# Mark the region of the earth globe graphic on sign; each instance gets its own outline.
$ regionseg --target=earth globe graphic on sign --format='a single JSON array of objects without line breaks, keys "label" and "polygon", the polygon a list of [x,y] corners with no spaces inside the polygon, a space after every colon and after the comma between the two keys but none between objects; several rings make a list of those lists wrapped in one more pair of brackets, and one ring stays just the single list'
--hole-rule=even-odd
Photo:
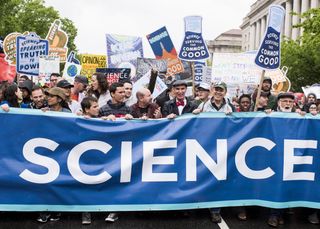
[{"label": "earth globe graphic on sign", "polygon": [[74,65],[70,65],[67,70],[67,74],[71,77],[75,77],[77,74],[77,67]]}]

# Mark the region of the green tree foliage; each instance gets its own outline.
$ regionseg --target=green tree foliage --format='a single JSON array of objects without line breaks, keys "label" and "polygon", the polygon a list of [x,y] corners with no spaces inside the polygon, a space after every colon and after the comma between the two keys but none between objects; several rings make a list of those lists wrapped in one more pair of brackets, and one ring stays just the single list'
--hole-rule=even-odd
[{"label": "green tree foliage", "polygon": [[51,7],[46,7],[43,0],[0,0],[0,35],[4,37],[12,32],[18,32],[22,33],[28,31],[36,32],[41,38],[45,38],[47,34],[51,24],[55,19],[60,19],[63,25],[62,29],[68,34],[69,38],[68,46],[69,50],[76,50],[76,45],[74,44],[74,40],[77,34],[77,30],[72,21],[66,18],[61,18],[58,11]]},{"label": "green tree foliage", "polygon": [[295,41],[291,40],[285,40],[282,44],[282,65],[289,68],[287,76],[291,80],[292,86],[293,91],[301,91],[301,86],[311,85],[315,83],[320,83],[320,8],[316,9],[311,9],[305,13],[301,15],[303,22],[295,26],[296,27],[304,30],[304,34]]}]

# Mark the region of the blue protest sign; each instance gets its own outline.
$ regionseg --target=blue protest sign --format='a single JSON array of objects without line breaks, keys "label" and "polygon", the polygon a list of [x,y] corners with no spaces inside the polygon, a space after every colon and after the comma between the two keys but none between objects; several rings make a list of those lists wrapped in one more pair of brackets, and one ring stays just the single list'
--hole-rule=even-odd
[{"label": "blue protest sign", "polygon": [[77,59],[74,51],[71,51],[68,56],[67,60],[68,62],[80,65],[80,61]]},{"label": "blue protest sign", "polygon": [[203,38],[202,37],[202,17],[200,16],[189,16],[184,18],[185,24],[185,36],[180,50],[179,57],[181,59],[187,61],[191,61],[204,60],[208,58],[209,58],[209,52],[206,44]]},{"label": "blue protest sign", "polygon": [[108,121],[97,119],[86,119],[72,114],[59,112],[44,112],[37,110],[11,108],[9,113],[0,110],[0,124],[3,131],[0,131],[1,156],[0,165],[0,194],[0,211],[124,211],[190,209],[230,206],[258,205],[272,208],[305,207],[320,208],[320,169],[319,139],[320,127],[319,116],[307,115],[303,117],[295,113],[273,113],[268,115],[263,112],[238,113],[228,116],[221,112],[181,116],[174,120],[165,119],[144,121],[140,120],[125,121],[127,120]]},{"label": "blue protest sign", "polygon": [[37,76],[39,73],[39,57],[41,56],[48,55],[48,51],[49,47],[48,41],[40,38],[36,33],[32,32],[27,35],[17,36],[16,41],[17,53],[16,57],[17,61],[16,69],[18,73],[32,75]]},{"label": "blue protest sign", "polygon": [[276,5],[271,5],[269,9],[269,16],[267,29],[263,40],[260,46],[259,50],[255,59],[255,63],[260,67],[264,69],[275,69],[279,68],[280,64],[280,48],[281,40],[280,42],[281,34],[281,30],[283,23],[285,13],[285,9],[283,7]]},{"label": "blue protest sign", "polygon": [[129,68],[96,68],[96,72],[105,74],[107,80],[109,85],[116,82],[123,82],[129,80],[130,80],[130,75],[131,69]]},{"label": "blue protest sign", "polygon": [[204,62],[196,61],[194,65],[194,81],[197,83],[199,83],[203,81],[203,76],[205,73],[205,69],[206,63]]},{"label": "blue protest sign", "polygon": [[0,35],[0,53],[3,53],[3,39]]}]

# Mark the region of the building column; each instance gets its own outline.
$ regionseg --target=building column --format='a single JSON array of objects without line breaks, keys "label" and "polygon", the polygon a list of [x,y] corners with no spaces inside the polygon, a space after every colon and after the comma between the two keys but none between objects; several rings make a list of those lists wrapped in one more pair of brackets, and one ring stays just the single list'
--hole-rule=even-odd
[{"label": "building column", "polygon": [[[300,14],[300,0],[293,0],[293,12],[298,13],[296,14]],[[298,38],[299,34],[299,28],[293,28],[292,31],[292,39],[295,40]],[[292,25],[296,25],[300,23],[299,16],[297,15],[293,15],[292,20]]]},{"label": "building column", "polygon": [[286,7],[285,5],[286,10],[285,21],[285,28],[284,35],[288,38],[290,39],[291,38],[292,28],[292,14],[291,16],[292,9],[292,5],[291,0],[290,0],[286,2]]},{"label": "building column", "polygon": [[260,44],[263,38],[264,38],[266,27],[266,16],[264,16],[261,18],[261,22],[260,35],[260,41],[261,39]]},{"label": "building column", "polygon": [[250,42],[249,44],[250,50],[255,50],[255,24],[252,24],[250,27]]},{"label": "building column", "polygon": [[318,8],[319,6],[319,0],[311,0],[311,8]]},{"label": "building column", "polygon": [[261,24],[259,19],[256,23],[256,27],[255,40],[255,49],[258,49],[260,44],[260,31],[261,33],[260,28],[260,26]]},{"label": "building column", "polygon": [[[301,9],[301,14],[305,13],[309,8],[309,0],[302,0]],[[300,31],[300,36],[302,36],[303,32],[303,28],[301,28]],[[301,19],[301,22],[305,21],[303,20],[305,19]]]}]

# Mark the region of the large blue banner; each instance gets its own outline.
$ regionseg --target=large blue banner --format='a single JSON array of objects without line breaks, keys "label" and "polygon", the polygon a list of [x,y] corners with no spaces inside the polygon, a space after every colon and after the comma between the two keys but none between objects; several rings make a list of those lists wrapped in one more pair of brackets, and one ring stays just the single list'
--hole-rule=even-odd
[{"label": "large blue banner", "polygon": [[96,119],[89,120],[69,114],[28,110],[13,109],[8,113],[0,112],[1,127],[0,136],[1,145],[0,176],[0,210],[29,211],[53,210],[60,211],[111,211],[188,209],[244,205],[258,205],[279,208],[302,206],[320,208],[320,196],[316,190],[320,190],[319,170],[320,158],[318,143],[320,128],[319,117],[301,116],[294,114],[274,113],[270,115],[262,113],[236,113],[228,117],[221,113],[212,113],[182,116],[174,120],[124,121],[107,121]]}]

